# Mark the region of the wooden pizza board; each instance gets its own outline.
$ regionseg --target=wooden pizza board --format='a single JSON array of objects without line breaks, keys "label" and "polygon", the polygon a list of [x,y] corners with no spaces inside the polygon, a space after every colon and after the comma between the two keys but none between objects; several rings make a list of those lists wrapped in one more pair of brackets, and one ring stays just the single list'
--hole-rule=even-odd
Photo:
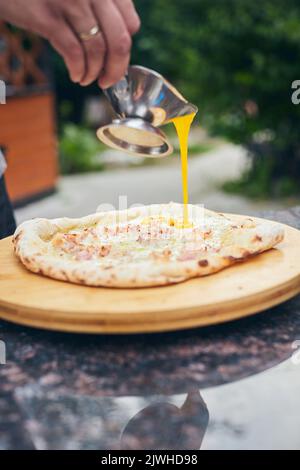
[{"label": "wooden pizza board", "polygon": [[216,274],[165,287],[130,289],[95,288],[76,285],[43,277],[27,271],[16,258],[13,252],[11,238],[0,241],[0,318],[24,325],[68,332],[101,333],[129,333],[166,331],[215,324],[240,318],[270,308],[300,293],[300,231],[285,225],[285,240],[276,248],[245,261],[232,266]]}]

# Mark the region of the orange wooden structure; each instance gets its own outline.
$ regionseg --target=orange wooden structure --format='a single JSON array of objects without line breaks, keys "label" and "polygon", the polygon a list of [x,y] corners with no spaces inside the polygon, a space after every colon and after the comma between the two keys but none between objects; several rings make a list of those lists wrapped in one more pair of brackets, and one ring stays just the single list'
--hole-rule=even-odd
[{"label": "orange wooden structure", "polygon": [[16,205],[31,199],[34,199],[51,191],[55,188],[58,172],[54,109],[54,95],[46,75],[40,64],[40,60],[43,54],[43,42],[36,36],[13,30],[0,21],[0,79],[6,83],[7,97],[6,104],[0,105],[0,146],[4,151],[8,166],[5,176],[9,194]]}]

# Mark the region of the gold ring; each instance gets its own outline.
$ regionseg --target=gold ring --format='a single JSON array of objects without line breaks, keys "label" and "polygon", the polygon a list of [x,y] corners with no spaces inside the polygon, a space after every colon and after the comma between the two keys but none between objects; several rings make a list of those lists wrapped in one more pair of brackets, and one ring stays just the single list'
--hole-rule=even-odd
[{"label": "gold ring", "polygon": [[96,25],[87,33],[79,33],[79,36],[82,41],[88,41],[100,33],[100,29],[98,25]]}]

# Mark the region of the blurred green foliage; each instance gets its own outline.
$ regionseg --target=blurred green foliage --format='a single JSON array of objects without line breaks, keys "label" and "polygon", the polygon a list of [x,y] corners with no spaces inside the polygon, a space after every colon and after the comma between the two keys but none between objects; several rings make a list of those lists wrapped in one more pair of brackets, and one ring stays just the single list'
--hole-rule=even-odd
[{"label": "blurred green foliage", "polygon": [[99,154],[102,148],[93,131],[70,123],[64,126],[62,132],[59,143],[61,172],[64,174],[71,174],[102,170],[104,166],[99,159],[100,158]]},{"label": "blurred green foliage", "polygon": [[[300,0],[194,0],[134,0],[142,19],[142,27],[134,42],[132,62],[156,69],[174,83],[185,96],[199,107],[198,119],[211,133],[224,136],[236,143],[241,144],[249,150],[252,166],[243,179],[235,184],[227,185],[227,189],[244,191],[253,196],[284,195],[300,191],[300,148],[299,139],[300,107],[291,103],[291,83],[300,77],[299,67],[300,59]],[[82,90],[63,79],[58,83],[59,95],[63,100],[70,99],[73,109],[73,120],[80,123],[82,103],[86,94],[98,92],[96,86]]]},{"label": "blurred green foliage", "polygon": [[286,195],[300,191],[300,144],[299,139],[300,107],[291,103],[291,83],[300,77],[300,4],[299,0],[205,0],[135,0],[142,17],[142,30],[137,39],[134,50],[133,61],[158,70],[178,86],[184,95],[199,106],[199,119],[212,133],[225,136],[232,141],[248,148],[252,163],[251,168],[237,184],[227,185],[227,189],[244,191],[252,196]]}]

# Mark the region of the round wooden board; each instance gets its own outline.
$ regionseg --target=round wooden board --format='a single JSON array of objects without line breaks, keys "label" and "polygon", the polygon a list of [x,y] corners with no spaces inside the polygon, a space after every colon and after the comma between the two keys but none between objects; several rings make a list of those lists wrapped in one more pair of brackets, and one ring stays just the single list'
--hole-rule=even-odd
[{"label": "round wooden board", "polygon": [[129,333],[166,331],[214,324],[239,318],[261,311],[278,304],[300,293],[300,231],[285,225],[285,240],[274,249],[232,266],[216,274],[165,287],[130,289],[91,288],[50,279],[28,272],[13,255],[11,238],[0,241],[0,318],[24,325],[60,331],[88,333]]}]

